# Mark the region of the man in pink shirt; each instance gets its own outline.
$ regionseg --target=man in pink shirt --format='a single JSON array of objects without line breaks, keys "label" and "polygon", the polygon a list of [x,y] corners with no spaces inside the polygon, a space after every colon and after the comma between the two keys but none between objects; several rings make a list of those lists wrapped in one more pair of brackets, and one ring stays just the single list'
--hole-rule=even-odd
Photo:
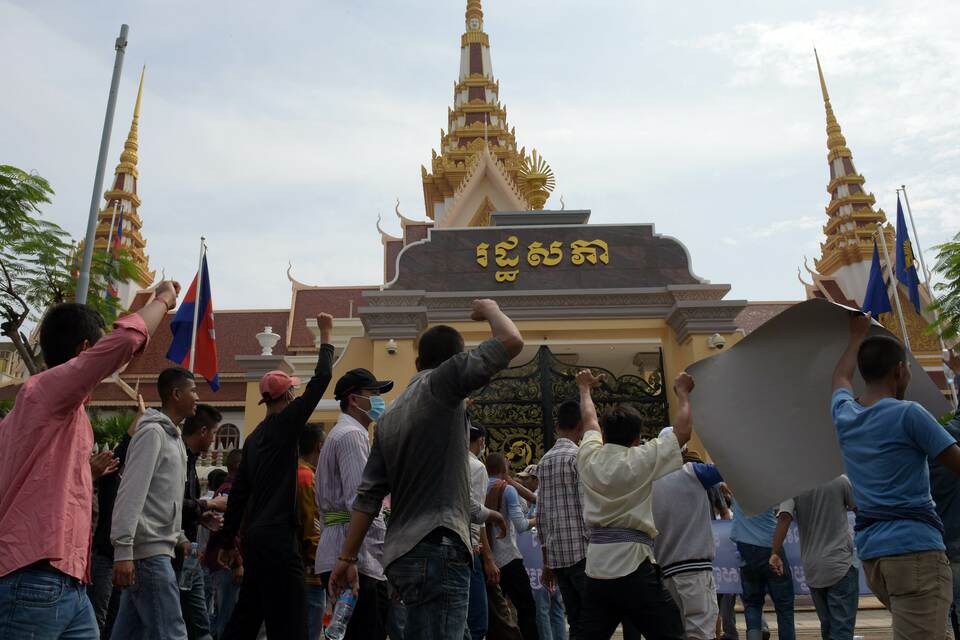
[{"label": "man in pink shirt", "polygon": [[40,326],[40,348],[48,369],[27,379],[17,396],[14,408],[0,424],[0,638],[58,638],[97,639],[98,630],[94,612],[83,585],[87,581],[90,550],[93,487],[89,461],[94,442],[91,425],[84,406],[96,386],[142,352],[149,339],[175,304],[181,287],[173,281],[159,284],[155,299],[138,312],[117,321],[111,334],[104,336],[104,319],[89,306],[70,303],[58,305],[49,309]]}]

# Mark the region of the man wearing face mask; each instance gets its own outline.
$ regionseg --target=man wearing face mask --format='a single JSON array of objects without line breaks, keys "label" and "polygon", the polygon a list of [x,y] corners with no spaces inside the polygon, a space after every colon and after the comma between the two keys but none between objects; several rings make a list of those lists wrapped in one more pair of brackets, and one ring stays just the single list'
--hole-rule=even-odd
[{"label": "man wearing face mask", "polygon": [[[334,397],[340,402],[341,413],[336,424],[327,436],[317,464],[315,479],[318,516],[323,525],[316,555],[315,573],[326,583],[336,562],[345,538],[360,480],[370,452],[368,427],[382,416],[386,405],[380,394],[393,389],[393,381],[379,380],[369,371],[361,368],[349,371],[336,382]],[[360,577],[359,595],[354,613],[347,628],[346,639],[383,640],[386,636],[386,619],[389,601],[382,562],[382,549],[386,528],[381,516],[377,516],[367,534],[357,556],[357,566]]]}]

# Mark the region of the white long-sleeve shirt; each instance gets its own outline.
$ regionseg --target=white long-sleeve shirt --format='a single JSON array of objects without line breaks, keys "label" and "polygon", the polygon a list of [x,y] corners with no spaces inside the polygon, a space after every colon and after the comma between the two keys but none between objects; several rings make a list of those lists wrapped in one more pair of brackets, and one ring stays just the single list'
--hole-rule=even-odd
[{"label": "white long-sleeve shirt", "polygon": [[[583,490],[584,520],[588,528],[601,527],[641,530],[653,539],[657,534],[652,509],[652,487],[655,480],[682,467],[682,455],[676,436],[671,431],[638,447],[629,447],[613,444],[603,444],[601,434],[595,430],[584,433],[577,456],[577,465]],[[599,544],[591,542],[587,550],[586,575],[599,579],[611,579],[626,576],[633,572],[646,560],[655,561],[651,547],[638,542]]]}]

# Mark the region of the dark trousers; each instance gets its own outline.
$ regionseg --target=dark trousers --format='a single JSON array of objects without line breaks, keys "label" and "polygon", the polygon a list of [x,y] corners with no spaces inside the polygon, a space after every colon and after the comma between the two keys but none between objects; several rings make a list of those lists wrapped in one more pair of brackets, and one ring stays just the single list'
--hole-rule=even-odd
[{"label": "dark trousers", "polygon": [[794,611],[794,590],[792,573],[788,560],[783,556],[784,576],[775,576],[769,566],[769,560],[772,550],[768,547],[761,547],[739,542],[737,546],[741,561],[740,572],[743,604],[748,636],[750,631],[762,631],[762,617],[765,595],[769,593],[775,608],[778,624],[778,637],[782,640],[795,640]]},{"label": "dark trousers", "polygon": [[679,609],[663,585],[659,567],[646,560],[633,573],[620,578],[604,580],[586,577],[586,591],[581,618],[581,630],[582,640],[609,640],[621,621],[629,620],[647,640],[685,640],[684,626]]},{"label": "dark trousers", "polygon": [[580,624],[582,605],[586,590],[585,558],[574,565],[554,570],[565,608],[569,625],[569,640],[580,640]]},{"label": "dark trousers", "polygon": [[524,567],[522,559],[517,559],[503,566],[500,570],[500,584],[504,593],[513,605],[517,613],[518,624],[523,640],[539,640],[538,628],[536,622],[536,606],[531,587],[529,575]]},{"label": "dark trousers", "polygon": [[[387,636],[387,619],[390,601],[386,581],[376,580],[360,573],[359,578],[359,593],[353,613],[347,627],[345,640],[385,640]],[[327,587],[331,573],[322,573],[321,578],[322,584]]]},{"label": "dark trousers", "polygon": [[275,541],[272,545],[264,540],[250,539],[249,534],[243,545],[244,576],[237,604],[222,636],[223,640],[256,640],[262,624],[266,623],[267,637],[288,640],[307,640],[307,612],[303,564],[292,535],[289,544],[279,548]]}]

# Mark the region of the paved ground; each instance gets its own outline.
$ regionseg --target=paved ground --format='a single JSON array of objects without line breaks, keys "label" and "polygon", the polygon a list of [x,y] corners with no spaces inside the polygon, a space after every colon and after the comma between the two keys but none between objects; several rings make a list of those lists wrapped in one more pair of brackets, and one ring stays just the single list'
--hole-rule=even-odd
[{"label": "paved ground", "polygon": [[[892,640],[892,633],[890,627],[890,616],[875,598],[862,598],[857,620],[856,634],[867,640]],[[798,639],[820,639],[818,619],[812,607],[798,602],[795,622]],[[772,609],[764,613],[770,626],[772,639],[777,639],[775,615]],[[746,639],[746,629],[742,611],[738,606],[737,622],[741,640]],[[620,640],[622,636],[619,630],[613,638]]]}]

